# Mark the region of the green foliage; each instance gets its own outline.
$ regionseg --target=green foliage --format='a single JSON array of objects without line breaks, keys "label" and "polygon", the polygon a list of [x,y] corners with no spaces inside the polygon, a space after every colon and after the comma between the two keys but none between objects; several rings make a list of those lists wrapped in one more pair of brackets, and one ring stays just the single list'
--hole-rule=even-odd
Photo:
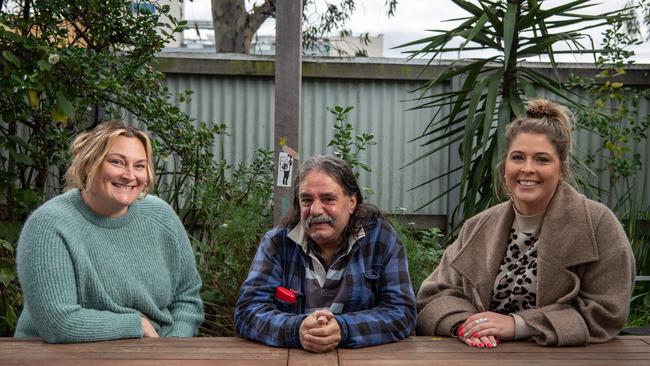
[{"label": "green foliage", "polygon": [[413,228],[398,222],[393,222],[399,237],[404,245],[409,263],[409,273],[414,290],[417,292],[421,284],[437,267],[441,259],[445,249],[442,245],[444,235],[440,229],[436,227],[422,230]]},{"label": "green foliage", "polygon": [[206,319],[201,328],[201,334],[212,336],[236,336],[233,321],[233,308],[238,298],[240,285],[246,278],[257,247],[264,234],[272,225],[273,151],[259,149],[255,160],[249,165],[241,165],[233,172],[231,180],[215,181],[206,180],[195,186],[196,200],[202,202],[197,211],[197,215],[200,219],[200,226],[196,226],[193,233],[197,265],[203,281],[201,296],[203,300]]},{"label": "green foliage", "polygon": [[[356,178],[360,177],[358,167],[368,172],[372,171],[370,166],[360,160],[361,152],[366,150],[368,146],[376,145],[376,141],[374,141],[374,134],[364,132],[353,137],[354,128],[349,121],[349,114],[353,107],[349,106],[346,107],[337,106],[326,109],[335,116],[335,123],[333,127],[335,131],[333,138],[326,146],[334,148],[333,153],[336,156],[348,162],[354,172]],[[375,192],[368,187],[361,187],[367,197]]]},{"label": "green foliage", "polygon": [[138,5],[151,3],[156,12],[132,10],[132,1],[122,0],[96,1],[23,1],[9,11],[0,13],[0,66],[3,82],[0,87],[0,142],[7,154],[0,155],[0,182],[4,188],[0,196],[4,215],[14,220],[21,220],[43,201],[47,189],[59,186],[68,157],[67,146],[72,136],[99,122],[99,111],[123,109],[144,120],[156,115],[158,119],[175,118],[167,112],[175,113],[167,103],[168,93],[159,83],[163,75],[153,69],[155,52],[159,51],[184,25],[169,15],[169,7],[148,1],[139,1]]},{"label": "green foliage", "polygon": [[[201,202],[196,196],[195,188],[206,182],[224,184],[226,171],[229,166],[224,162],[214,157],[212,149],[216,142],[215,138],[226,136],[226,126],[222,124],[216,124],[210,127],[202,121],[196,128],[190,118],[153,119],[146,125],[154,138],[152,142],[155,157],[157,157],[157,179],[155,193],[166,201],[173,207],[190,230],[198,218],[194,215]],[[182,114],[174,107],[174,113]]]},{"label": "green foliage", "polygon": [[335,131],[333,138],[327,145],[329,147],[334,147],[334,155],[348,162],[354,171],[357,178],[359,174],[357,168],[360,168],[368,172],[372,171],[371,167],[366,163],[359,160],[361,152],[366,150],[367,146],[376,145],[376,141],[374,141],[374,134],[365,132],[359,135],[352,136],[354,129],[352,125],[349,121],[349,114],[353,107],[351,106],[346,107],[336,106],[332,108],[327,108],[329,112],[334,115],[336,121],[333,127]]},{"label": "green foliage", "polygon": [[[576,110],[584,110],[589,107],[573,100],[572,93],[561,86],[556,68],[555,54],[572,52],[596,53],[583,30],[606,25],[609,17],[614,16],[616,12],[594,15],[581,13],[597,3],[592,1],[581,0],[564,3],[552,8],[543,8],[546,2],[534,0],[514,0],[502,1],[482,0],[474,1],[452,0],[468,14],[458,19],[455,27],[447,31],[434,30],[434,35],[403,46],[421,45],[421,49],[413,53],[412,57],[427,55],[433,60],[444,52],[456,52],[459,60],[451,63],[443,72],[417,90],[420,96],[416,98],[420,103],[415,109],[432,109],[432,119],[417,140],[429,150],[412,162],[424,159],[441,150],[457,145],[462,165],[439,175],[436,180],[460,170],[460,181],[450,189],[459,189],[460,201],[453,214],[452,221],[455,226],[450,235],[455,235],[461,222],[498,202],[499,198],[493,193],[494,171],[505,150],[505,127],[513,118],[524,115],[523,100],[545,92]],[[556,74],[550,76],[520,65],[527,58],[537,58],[547,56]],[[476,50],[488,51],[489,57],[466,57],[467,53]],[[444,92],[431,93],[432,88],[442,85]],[[435,201],[438,197],[425,202],[421,208]],[[458,86],[449,91],[447,83]],[[557,44],[571,48],[563,50]],[[430,180],[418,186],[424,186],[434,180]]]},{"label": "green foliage", "polygon": [[628,319],[625,324],[625,327],[631,327],[648,326],[650,323],[650,305],[641,306],[637,307],[631,309]]},{"label": "green foliage", "polygon": [[0,221],[0,337],[12,336],[16,323],[18,315],[22,306],[22,294],[18,285],[15,262],[15,247],[14,243],[17,242],[21,226],[18,222]]},{"label": "green foliage", "polygon": [[[634,53],[628,50],[630,46],[640,44],[626,25],[626,18],[615,18],[604,32],[603,47],[597,61],[599,72],[594,78],[572,77],[566,86],[588,91],[591,109],[582,111],[578,114],[579,126],[597,134],[601,140],[600,146],[594,151],[589,151],[585,163],[588,168],[596,174],[602,174],[609,178],[604,186],[594,186],[589,178],[582,181],[585,191],[590,193],[592,197],[608,205],[616,214],[622,222],[635,254],[637,273],[641,275],[650,273],[650,262],[648,255],[650,248],[648,233],[640,230],[639,223],[648,219],[650,206],[643,188],[641,198],[637,195],[643,164],[640,154],[633,151],[633,145],[647,143],[647,134],[650,127],[650,115],[643,116],[639,112],[639,102],[650,100],[650,91],[646,89],[636,89],[626,86],[621,80]],[[636,323],[645,319],[647,326],[648,314],[645,310],[650,302],[650,296],[648,283],[637,285],[629,322]],[[644,189],[648,182],[643,182]]]},{"label": "green foliage", "polygon": [[597,66],[600,71],[595,77],[590,78],[572,77],[565,85],[569,87],[589,91],[590,109],[578,111],[577,117],[580,122],[579,128],[584,128],[599,135],[601,139],[601,146],[595,151],[589,151],[584,163],[597,174],[605,173],[610,179],[606,187],[596,187],[595,197],[605,203],[615,211],[621,219],[628,219],[633,206],[639,202],[634,195],[634,180],[642,168],[641,155],[632,151],[633,145],[646,141],[648,128],[650,128],[650,116],[640,116],[639,111],[639,101],[650,99],[650,91],[630,88],[622,83],[621,79],[626,73],[625,67],[633,62],[628,60],[635,54],[627,48],[640,43],[626,31],[625,23],[620,19],[612,19],[610,27],[604,31],[603,48],[597,60]]},{"label": "green foliage", "polygon": [[631,307],[629,316],[625,326],[627,327],[644,326],[650,325],[650,282],[646,281],[642,282],[637,282],[631,302]]}]

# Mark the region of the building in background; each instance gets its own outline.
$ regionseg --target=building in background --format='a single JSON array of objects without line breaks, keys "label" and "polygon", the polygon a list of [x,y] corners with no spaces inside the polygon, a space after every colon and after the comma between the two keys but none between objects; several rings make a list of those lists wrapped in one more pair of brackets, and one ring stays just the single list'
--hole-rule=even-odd
[{"label": "building in background", "polygon": [[[338,36],[319,39],[313,46],[303,49],[303,54],[307,56],[311,56],[350,57],[360,56],[371,57],[383,57],[383,35],[379,35],[375,37],[368,37],[367,42],[363,42],[359,37],[353,36]],[[267,35],[260,36],[256,35],[253,39],[251,46],[251,54],[270,55],[275,55],[275,36]]]},{"label": "building in background", "polygon": [[[338,36],[319,39],[314,46],[304,49],[304,56],[317,56],[350,57],[358,56],[377,57],[383,57],[383,35],[369,36],[363,40],[357,36]],[[172,51],[203,52],[214,52],[215,46],[213,25],[211,20],[188,20],[188,26],[181,35],[177,35],[177,41],[167,46],[167,50]],[[252,39],[250,53],[260,55],[275,55],[276,44],[274,35],[257,35]]]}]

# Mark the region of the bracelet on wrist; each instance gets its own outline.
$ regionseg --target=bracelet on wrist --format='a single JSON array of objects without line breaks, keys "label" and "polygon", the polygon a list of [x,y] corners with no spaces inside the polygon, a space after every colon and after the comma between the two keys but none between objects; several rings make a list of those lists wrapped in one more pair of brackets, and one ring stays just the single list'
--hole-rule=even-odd
[{"label": "bracelet on wrist", "polygon": [[458,333],[458,329],[465,321],[466,320],[462,320],[457,322],[451,327],[450,333],[450,337],[457,338],[459,337]]}]

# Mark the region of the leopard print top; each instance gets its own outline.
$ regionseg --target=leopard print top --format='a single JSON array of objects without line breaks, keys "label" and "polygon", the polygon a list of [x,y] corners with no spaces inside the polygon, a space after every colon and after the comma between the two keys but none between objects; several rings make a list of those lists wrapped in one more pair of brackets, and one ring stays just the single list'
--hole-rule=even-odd
[{"label": "leopard print top", "polygon": [[538,235],[544,215],[543,213],[532,216],[526,216],[516,211],[513,226],[510,231],[507,249],[494,283],[491,306],[491,310],[503,314],[510,314],[521,310],[536,308],[537,262],[537,255]]}]

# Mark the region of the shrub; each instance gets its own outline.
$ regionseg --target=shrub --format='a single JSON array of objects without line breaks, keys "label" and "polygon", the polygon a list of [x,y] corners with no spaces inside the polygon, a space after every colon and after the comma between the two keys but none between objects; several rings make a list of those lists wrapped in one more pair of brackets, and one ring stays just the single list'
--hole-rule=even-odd
[{"label": "shrub", "polygon": [[0,222],[0,337],[12,336],[20,310],[22,306],[22,294],[18,285],[15,266],[15,247],[13,243],[17,242],[21,227],[20,223]]},{"label": "shrub", "polygon": [[240,285],[246,278],[257,247],[265,232],[272,227],[272,203],[273,153],[267,150],[259,149],[255,160],[249,165],[240,165],[233,173],[231,179],[222,181],[206,179],[195,186],[195,198],[198,203],[195,214],[200,219],[192,233],[198,269],[204,284],[200,294],[204,302],[205,320],[200,329],[201,335],[216,336],[234,336],[236,333],[233,322],[233,309],[238,298]]},{"label": "shrub", "polygon": [[423,281],[436,269],[439,264],[445,249],[442,245],[442,241],[444,236],[439,228],[435,227],[424,229],[417,229],[407,226],[398,222],[394,222],[394,226],[405,248],[409,264],[409,273],[414,290],[418,291]]}]

